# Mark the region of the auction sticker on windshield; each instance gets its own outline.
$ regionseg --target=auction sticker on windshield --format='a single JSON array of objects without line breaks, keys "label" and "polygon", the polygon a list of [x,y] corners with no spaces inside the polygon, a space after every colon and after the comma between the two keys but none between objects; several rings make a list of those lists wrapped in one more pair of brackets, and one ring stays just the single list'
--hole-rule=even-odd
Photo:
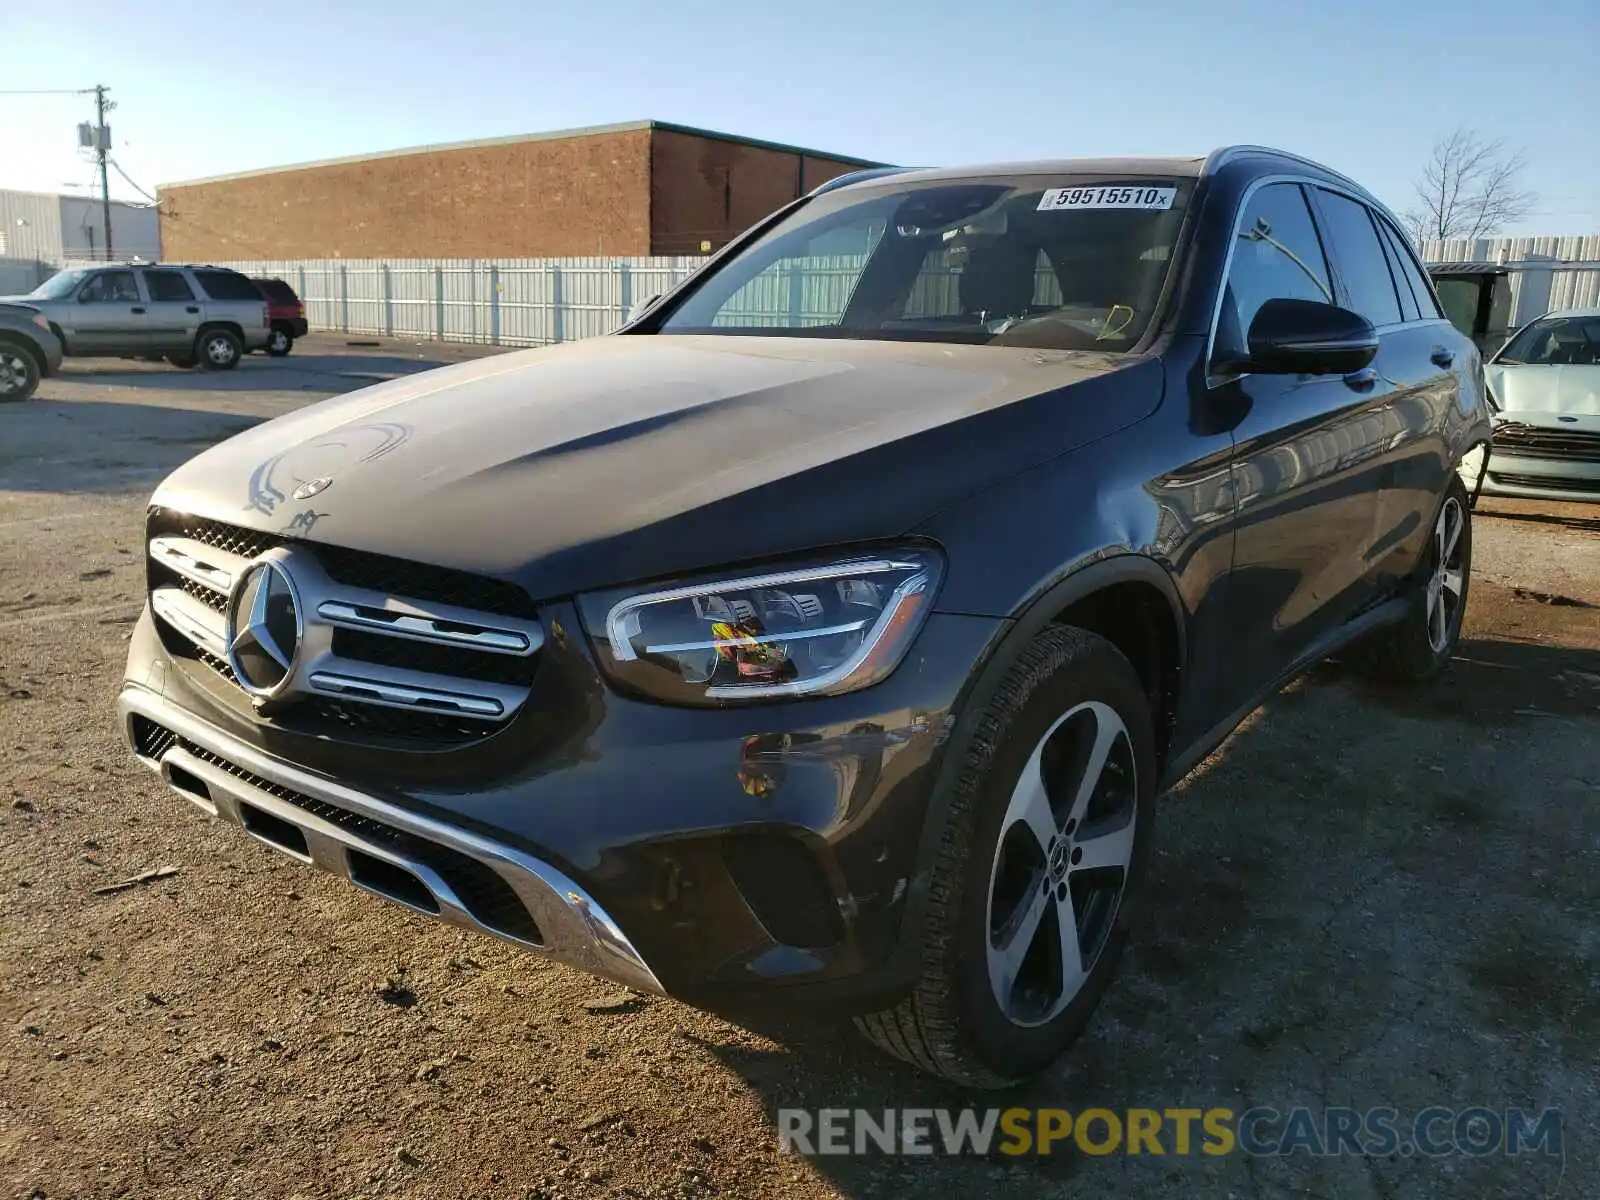
[{"label": "auction sticker on windshield", "polygon": [[1172,207],[1177,191],[1177,187],[1129,186],[1046,188],[1037,207],[1037,211],[1111,209],[1166,210]]}]

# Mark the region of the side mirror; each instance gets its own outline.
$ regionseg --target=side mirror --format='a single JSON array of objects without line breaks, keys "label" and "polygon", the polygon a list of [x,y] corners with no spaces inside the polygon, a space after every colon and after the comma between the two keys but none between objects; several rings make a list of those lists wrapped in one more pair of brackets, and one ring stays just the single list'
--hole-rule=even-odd
[{"label": "side mirror", "polygon": [[1247,334],[1247,362],[1227,364],[1230,369],[1272,374],[1351,374],[1367,366],[1376,355],[1379,343],[1373,325],[1358,313],[1329,303],[1297,299],[1277,298],[1266,301],[1254,316]]},{"label": "side mirror", "polygon": [[77,303],[82,304],[92,303],[94,297],[90,294],[90,289],[86,286],[77,294]]},{"label": "side mirror", "polygon": [[628,310],[624,324],[631,324],[644,314],[653,304],[661,298],[661,294],[657,293],[633,304]]}]

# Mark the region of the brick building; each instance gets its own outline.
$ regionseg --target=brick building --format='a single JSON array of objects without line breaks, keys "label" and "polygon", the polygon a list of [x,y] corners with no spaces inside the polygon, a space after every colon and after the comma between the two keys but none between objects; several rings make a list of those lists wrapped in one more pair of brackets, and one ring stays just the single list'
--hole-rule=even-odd
[{"label": "brick building", "polygon": [[162,251],[172,261],[219,261],[245,259],[551,257],[601,255],[694,254],[715,247],[784,203],[844,172],[883,164],[655,121],[642,122],[410,149],[164,185],[159,189]]}]

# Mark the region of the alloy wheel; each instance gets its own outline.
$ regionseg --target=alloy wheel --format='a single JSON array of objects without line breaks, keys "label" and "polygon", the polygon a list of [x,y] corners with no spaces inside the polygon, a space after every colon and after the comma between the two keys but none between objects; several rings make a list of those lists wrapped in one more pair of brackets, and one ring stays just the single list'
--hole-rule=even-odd
[{"label": "alloy wheel", "polygon": [[30,378],[29,365],[23,361],[20,352],[0,349],[0,396],[7,396],[20,392],[28,386]]},{"label": "alloy wheel", "polygon": [[1427,585],[1427,627],[1430,646],[1436,655],[1446,648],[1461,609],[1465,584],[1461,535],[1465,520],[1465,511],[1458,499],[1452,496],[1447,499],[1436,522],[1433,541],[1433,558],[1434,568]]},{"label": "alloy wheel", "polygon": [[212,363],[218,365],[225,365],[233,360],[235,352],[232,342],[228,339],[219,335],[208,339],[205,347],[208,360]]},{"label": "alloy wheel", "polygon": [[1138,792],[1133,748],[1126,726],[1113,708],[1096,700],[1074,706],[1050,727],[1031,754],[1014,789],[1002,823],[991,871],[987,909],[987,965],[991,990],[1003,1014],[1017,1026],[1038,1027],[1060,1015],[1083,988],[1110,935],[1126,889],[1134,852]]}]

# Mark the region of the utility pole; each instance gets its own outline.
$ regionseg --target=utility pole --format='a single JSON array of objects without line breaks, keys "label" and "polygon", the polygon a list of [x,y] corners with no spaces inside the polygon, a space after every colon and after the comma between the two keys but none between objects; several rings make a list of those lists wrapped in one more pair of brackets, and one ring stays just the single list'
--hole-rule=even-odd
[{"label": "utility pole", "polygon": [[97,121],[95,135],[95,146],[101,184],[103,228],[106,260],[111,261],[113,248],[111,210],[107,166],[110,144],[110,133],[105,120],[107,112],[114,108],[115,104],[107,99],[108,87],[97,84],[94,89],[96,100]]}]

